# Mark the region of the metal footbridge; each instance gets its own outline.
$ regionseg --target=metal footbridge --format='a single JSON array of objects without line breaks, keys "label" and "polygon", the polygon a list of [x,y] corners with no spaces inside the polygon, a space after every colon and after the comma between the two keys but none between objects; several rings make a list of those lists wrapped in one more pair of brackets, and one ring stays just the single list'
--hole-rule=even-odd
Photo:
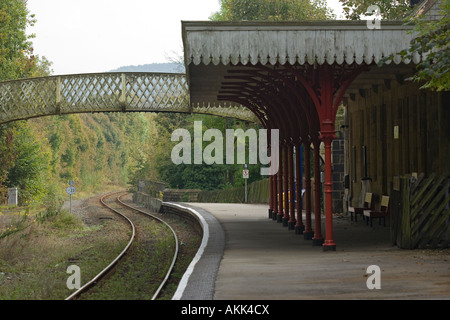
[{"label": "metal footbridge", "polygon": [[167,112],[208,114],[239,119],[248,121],[257,122],[255,115],[248,109],[240,105],[225,102],[219,105],[211,104],[195,104],[190,102],[188,83],[184,74],[170,73],[97,73],[93,74],[86,74],[64,75],[6,81],[0,82],[0,124],[20,120],[43,116],[79,113],[108,112]]}]

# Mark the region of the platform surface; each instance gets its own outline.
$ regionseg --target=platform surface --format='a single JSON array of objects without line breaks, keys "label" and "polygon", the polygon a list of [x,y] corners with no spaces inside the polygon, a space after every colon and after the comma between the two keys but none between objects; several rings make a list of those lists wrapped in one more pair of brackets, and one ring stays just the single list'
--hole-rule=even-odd
[{"label": "platform surface", "polygon": [[[333,238],[336,244],[336,251],[324,252],[321,246],[313,246],[311,241],[268,218],[268,205],[185,203],[186,205],[213,216],[214,223],[218,223],[223,230],[223,247],[215,243],[216,252],[216,257],[210,264],[203,264],[203,268],[214,268],[213,264],[218,264],[215,279],[211,285],[210,291],[214,300],[268,300],[377,299],[450,299],[450,259],[449,250],[404,250],[391,245],[389,226],[384,227],[375,222],[373,227],[367,226],[365,221],[359,218],[358,222],[350,221],[350,217],[334,217]],[[375,281],[375,273],[368,266],[379,266],[379,282]],[[370,286],[376,283],[380,283],[380,289],[369,289],[367,280]],[[322,231],[325,238],[325,224],[322,216]],[[314,229],[314,218],[311,223]]]}]

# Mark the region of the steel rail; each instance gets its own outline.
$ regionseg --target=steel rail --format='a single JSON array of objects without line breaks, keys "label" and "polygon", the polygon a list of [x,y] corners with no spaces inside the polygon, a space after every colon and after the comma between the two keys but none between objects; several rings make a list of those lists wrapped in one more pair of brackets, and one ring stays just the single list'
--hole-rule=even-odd
[{"label": "steel rail", "polygon": [[165,285],[171,274],[175,264],[178,256],[179,246],[178,238],[175,231],[174,230],[168,223],[158,217],[155,216],[149,213],[136,208],[129,205],[121,201],[121,197],[120,195],[117,199],[121,204],[127,207],[140,213],[151,217],[163,223],[164,224],[171,230],[175,240],[175,250],[171,265],[170,266],[168,270],[164,279],[151,299],[154,300],[159,296],[160,292]]},{"label": "steel rail", "polygon": [[[136,232],[135,226],[131,220],[123,214],[117,210],[109,206],[105,203],[104,198],[108,197],[115,193],[122,193],[120,192],[115,192],[104,195],[99,201],[106,207],[122,217],[128,221],[132,228],[132,235],[127,245],[119,255],[105,268],[91,280],[68,297],[64,300],[71,300],[79,295],[84,292],[92,286],[95,285],[98,280],[112,269],[128,250],[132,244],[134,240]],[[155,300],[157,298],[167,282],[172,272],[176,262],[178,256],[179,248],[179,242],[176,233],[172,227],[167,223],[163,220],[151,214],[131,206],[125,203],[121,200],[121,196],[118,196],[116,200],[122,205],[132,210],[148,216],[163,223],[165,225],[170,229],[174,237],[175,241],[175,250],[173,258],[170,266],[163,280],[158,288],[154,294],[151,300]]]},{"label": "steel rail", "polygon": [[133,243],[135,237],[136,231],[135,227],[132,221],[127,217],[121,213],[107,205],[104,201],[104,198],[110,196],[115,193],[120,193],[118,192],[114,192],[105,195],[101,197],[100,201],[103,205],[116,213],[129,222],[131,226],[132,230],[132,234],[128,243],[126,246],[118,256],[105,268],[91,280],[81,287],[76,291],[66,298],[65,300],[71,300],[79,295],[88,289],[92,286],[95,285],[98,280],[112,269],[113,266],[117,264],[117,263],[125,254]]}]

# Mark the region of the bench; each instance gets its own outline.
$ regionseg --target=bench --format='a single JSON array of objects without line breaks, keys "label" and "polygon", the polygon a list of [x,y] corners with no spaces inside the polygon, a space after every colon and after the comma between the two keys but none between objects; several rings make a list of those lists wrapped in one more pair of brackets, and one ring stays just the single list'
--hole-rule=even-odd
[{"label": "bench", "polygon": [[366,225],[368,225],[370,219],[370,226],[373,226],[372,220],[375,218],[379,218],[379,225],[381,225],[381,219],[383,219],[383,225],[386,226],[385,221],[386,216],[388,216],[390,212],[389,200],[389,196],[385,196],[383,195],[381,200],[380,211],[366,210],[365,209],[363,215],[367,218],[366,221]]},{"label": "bench", "polygon": [[355,223],[357,220],[357,215],[360,214],[363,216],[364,210],[374,210],[374,198],[372,193],[366,193],[365,196],[364,203],[363,207],[349,207],[349,211],[351,214],[351,221],[353,221],[353,214],[355,218]]}]

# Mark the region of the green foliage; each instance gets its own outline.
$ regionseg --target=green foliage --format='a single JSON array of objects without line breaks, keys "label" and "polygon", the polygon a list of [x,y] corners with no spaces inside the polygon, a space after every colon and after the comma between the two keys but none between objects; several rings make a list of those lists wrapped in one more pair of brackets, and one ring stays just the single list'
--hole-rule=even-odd
[{"label": "green foliage", "polygon": [[[449,48],[450,40],[450,1],[442,1],[441,7],[442,19],[438,20],[431,20],[424,16],[415,17],[406,21],[406,24],[414,23],[414,28],[413,32],[418,35],[412,40],[409,48],[399,52],[403,59],[412,59],[415,54],[426,55],[417,66],[417,72],[409,79],[422,83],[421,89],[429,89],[437,91],[446,91],[450,90],[450,77],[448,73],[450,66],[450,52]],[[393,59],[393,54],[391,56],[381,60],[378,64],[381,65]]]},{"label": "green foliage", "polygon": [[214,21],[231,21],[254,20],[279,21],[293,21],[319,19],[328,19],[332,17],[331,10],[326,5],[326,1],[320,0],[307,1],[301,0],[219,0],[221,6],[220,11],[213,14],[210,19]]},{"label": "green foliage", "polygon": [[20,212],[16,215],[18,215],[18,219],[14,219],[11,225],[5,229],[4,230],[0,230],[0,239],[1,239],[14,234],[20,232],[24,230],[30,226],[30,223],[28,223],[29,212],[28,208],[25,212]]},{"label": "green foliage", "polygon": [[50,69],[51,63],[45,58],[40,59],[38,56],[33,55],[33,50],[31,40],[35,35],[27,35],[26,30],[27,26],[32,26],[35,22],[34,15],[29,15],[29,11],[26,7],[26,1],[20,0],[2,0],[0,3],[0,80],[4,80],[43,75],[50,73]]},{"label": "green foliage", "polygon": [[[245,203],[245,186],[240,186],[238,187],[234,187],[221,190],[204,191],[200,193],[198,201],[202,202],[225,203]],[[269,191],[270,182],[269,179],[262,179],[248,184],[248,195],[247,199],[248,203],[268,203],[270,194]]]},{"label": "green foliage", "polygon": [[382,19],[393,20],[402,20],[405,16],[411,9],[409,5],[411,1],[407,0],[343,0],[339,0],[342,4],[346,19],[356,20],[360,20],[362,15],[365,15],[369,6],[373,5],[377,5],[380,9],[380,14]]},{"label": "green foliage", "polygon": [[[177,114],[159,114],[155,119],[158,131],[158,137],[152,150],[156,155],[153,162],[144,164],[140,167],[136,179],[144,179],[155,180],[143,172],[151,167],[156,170],[156,180],[165,182],[170,188],[190,189],[213,190],[229,188],[232,186],[241,186],[245,184],[242,175],[243,164],[225,164],[226,147],[225,143],[226,129],[236,129],[240,127],[245,131],[252,128],[257,130],[261,126],[253,124],[243,124],[238,121],[231,119],[227,119],[215,116],[194,114],[195,115]],[[172,148],[179,142],[171,142],[171,136],[172,132],[179,128],[187,129],[191,135],[192,140],[194,136],[194,121],[201,121],[203,133],[209,129],[216,129],[220,130],[224,138],[223,153],[223,164],[193,164],[193,154],[192,155],[191,164],[181,164],[177,165],[172,162],[171,155]],[[250,175],[249,183],[263,178],[260,174],[260,164],[249,165]],[[203,141],[201,150],[203,150],[210,142]],[[248,150],[248,138],[246,144],[246,150]]]},{"label": "green foliage", "polygon": [[[19,199],[21,203],[35,199],[41,200],[44,195],[45,176],[48,170],[48,158],[51,151],[45,148],[42,143],[33,132],[33,128],[25,122],[17,122],[12,124],[0,125],[0,198],[4,195],[7,187],[18,186],[20,190]],[[26,5],[26,1],[20,0],[1,0],[0,5],[0,80],[6,80],[50,74],[50,64],[45,58],[41,59],[33,54],[31,39],[34,35],[28,36],[25,28],[35,23],[33,15],[29,15]]]},{"label": "green foliage", "polygon": [[12,187],[18,187],[19,191],[19,202],[23,204],[33,200],[41,201],[45,195],[45,188],[50,169],[48,161],[50,150],[44,146],[40,140],[35,138],[38,134],[25,122],[17,122],[14,127],[13,134],[12,148],[15,156],[14,163],[9,169],[7,176],[8,185]]},{"label": "green foliage", "polygon": [[8,124],[6,125],[0,126],[0,179],[0,198],[6,196],[8,187],[6,183],[9,169],[13,166],[14,161],[16,158],[15,151],[12,144],[13,138],[13,125]]},{"label": "green foliage", "polygon": [[450,90],[450,78],[449,74],[450,64],[450,1],[442,1],[442,10],[443,18],[437,21],[427,20],[423,17],[415,18],[415,30],[419,35],[412,40],[410,49],[403,54],[407,57],[411,57],[416,52],[420,54],[424,53],[428,53],[425,59],[417,65],[417,73],[413,76],[414,81],[425,82],[421,88],[426,88],[438,91],[446,91]]}]

